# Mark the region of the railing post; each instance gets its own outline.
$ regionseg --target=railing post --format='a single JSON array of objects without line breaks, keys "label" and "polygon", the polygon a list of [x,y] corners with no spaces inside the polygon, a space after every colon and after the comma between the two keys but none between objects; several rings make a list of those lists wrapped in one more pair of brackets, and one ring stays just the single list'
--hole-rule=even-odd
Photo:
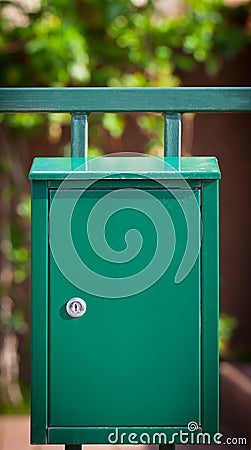
[{"label": "railing post", "polygon": [[80,113],[72,113],[71,136],[71,157],[80,157],[87,158],[88,154],[88,114],[84,112]]},{"label": "railing post", "polygon": [[181,114],[179,113],[172,114],[168,113],[164,113],[164,156],[169,156],[176,157],[180,158],[181,154]]}]

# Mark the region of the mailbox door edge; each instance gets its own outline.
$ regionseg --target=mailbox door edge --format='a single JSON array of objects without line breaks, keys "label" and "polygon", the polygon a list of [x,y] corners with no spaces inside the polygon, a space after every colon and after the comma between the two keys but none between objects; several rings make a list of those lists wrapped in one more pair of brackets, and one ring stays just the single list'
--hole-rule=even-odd
[{"label": "mailbox door edge", "polygon": [[202,283],[202,386],[202,421],[203,431],[212,434],[219,432],[219,207],[218,192],[219,180],[215,181],[207,181],[203,182],[202,193]]},{"label": "mailbox door edge", "polygon": [[31,289],[32,303],[31,307],[32,311],[31,318],[31,444],[40,443],[47,443],[48,407],[47,408],[48,397],[48,305],[48,196],[47,181],[32,181],[32,227],[31,231],[32,247],[32,264],[31,269],[32,285]]}]

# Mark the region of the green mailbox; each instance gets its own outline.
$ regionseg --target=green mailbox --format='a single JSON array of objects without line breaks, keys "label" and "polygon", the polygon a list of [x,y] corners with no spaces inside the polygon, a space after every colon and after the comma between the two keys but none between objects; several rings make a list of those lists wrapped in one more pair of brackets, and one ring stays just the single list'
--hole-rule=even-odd
[{"label": "green mailbox", "polygon": [[[33,344],[32,443],[64,443],[68,444],[95,443],[169,443],[174,432],[178,443],[180,432],[187,433],[192,426],[198,431],[212,434],[218,432],[218,181],[220,174],[216,159],[212,157],[161,158],[129,156],[125,157],[104,157],[95,159],[71,158],[35,158],[30,174],[32,182],[32,248]],[[159,441],[160,433],[165,433],[167,441]]]}]

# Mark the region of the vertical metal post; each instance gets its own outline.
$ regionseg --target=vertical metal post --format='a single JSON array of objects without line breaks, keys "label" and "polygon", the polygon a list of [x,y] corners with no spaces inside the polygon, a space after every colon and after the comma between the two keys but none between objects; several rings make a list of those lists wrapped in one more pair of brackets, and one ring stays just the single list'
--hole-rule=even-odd
[{"label": "vertical metal post", "polygon": [[181,154],[181,114],[179,113],[174,114],[164,113],[164,156],[169,156],[176,157],[180,158]]},{"label": "vertical metal post", "polygon": [[77,445],[73,444],[73,445],[66,444],[65,446],[65,450],[81,450],[82,446],[81,444],[75,444]]},{"label": "vertical metal post", "polygon": [[71,157],[82,157],[87,158],[88,154],[88,114],[83,112],[83,113],[72,113],[71,136]]},{"label": "vertical metal post", "polygon": [[159,450],[175,450],[175,444],[159,444]]}]

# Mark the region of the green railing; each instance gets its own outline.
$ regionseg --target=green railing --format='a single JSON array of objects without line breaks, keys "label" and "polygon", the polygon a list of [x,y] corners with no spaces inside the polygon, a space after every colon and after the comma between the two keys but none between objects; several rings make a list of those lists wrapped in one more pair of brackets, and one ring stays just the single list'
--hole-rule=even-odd
[{"label": "green railing", "polygon": [[103,112],[119,113],[132,112],[147,112],[162,113],[164,117],[164,156],[180,156],[181,140],[181,117],[184,112],[220,112],[251,111],[251,88],[247,87],[238,88],[228,87],[219,87],[199,88],[194,88],[0,88],[0,112],[12,113],[17,112],[42,113],[63,113],[67,112],[72,114],[72,157],[80,156],[87,157],[88,153],[88,115],[92,113]]}]

